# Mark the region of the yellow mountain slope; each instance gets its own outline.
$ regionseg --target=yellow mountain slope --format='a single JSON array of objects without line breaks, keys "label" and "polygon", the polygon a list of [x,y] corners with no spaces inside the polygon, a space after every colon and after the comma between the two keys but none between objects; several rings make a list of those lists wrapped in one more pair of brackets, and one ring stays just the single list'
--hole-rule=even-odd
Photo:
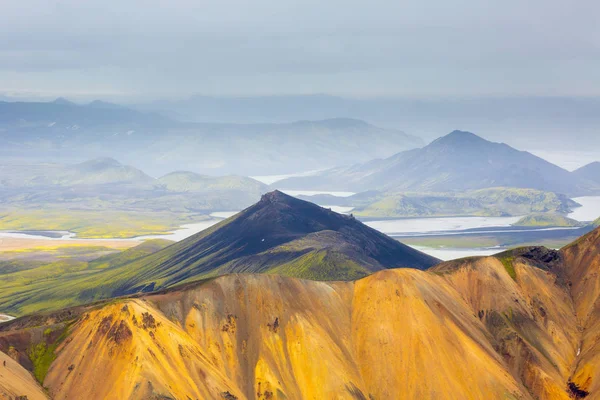
[{"label": "yellow mountain slope", "polygon": [[572,373],[572,381],[581,389],[590,393],[589,399],[600,399],[600,304],[599,300],[600,294],[600,229],[597,229],[579,240],[563,249],[564,264],[562,264],[576,311],[578,322],[582,331],[581,339],[578,349],[578,358]]},{"label": "yellow mountain slope", "polygon": [[[52,396],[57,399],[153,398],[194,399],[390,399],[401,393],[408,398],[480,399],[485,398],[531,398],[526,388],[510,374],[501,356],[495,351],[488,333],[456,290],[441,277],[417,270],[400,269],[381,272],[354,283],[324,283],[265,275],[231,275],[176,291],[118,302],[84,311],[67,329],[66,338],[56,348],[57,356],[43,382]],[[17,341],[22,330],[2,332],[4,342]]]},{"label": "yellow mountain slope", "polygon": [[17,399],[37,400],[48,399],[41,386],[34,379],[29,372],[7,354],[0,352],[0,399],[12,400]]}]

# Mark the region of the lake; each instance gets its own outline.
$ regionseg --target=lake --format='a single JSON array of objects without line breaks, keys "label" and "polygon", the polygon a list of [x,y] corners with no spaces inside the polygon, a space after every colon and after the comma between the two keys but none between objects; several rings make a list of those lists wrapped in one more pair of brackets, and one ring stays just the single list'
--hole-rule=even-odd
[{"label": "lake", "polygon": [[209,228],[214,225],[222,221],[222,219],[216,218],[211,219],[207,220],[201,222],[183,225],[180,229],[177,229],[170,233],[162,235],[148,235],[140,236],[124,240],[132,240],[141,241],[151,239],[165,239],[175,241],[180,241],[189,237],[197,233]]},{"label": "lake", "polygon": [[578,207],[573,210],[574,211],[567,216],[570,218],[580,221],[588,222],[593,221],[600,217],[600,196],[588,196],[575,198],[572,199],[582,205],[582,207]]},{"label": "lake", "polygon": [[504,249],[499,247],[495,248],[484,248],[462,249],[454,249],[450,248],[446,249],[440,248],[433,248],[421,246],[409,246],[415,249],[437,258],[443,261],[447,261],[462,258],[476,256],[490,256],[498,253],[503,251]]},{"label": "lake", "polygon": [[428,233],[438,233],[460,231],[479,228],[508,227],[517,222],[521,217],[435,217],[431,218],[407,218],[366,221],[365,224],[384,233],[393,236],[405,236],[420,235]]}]

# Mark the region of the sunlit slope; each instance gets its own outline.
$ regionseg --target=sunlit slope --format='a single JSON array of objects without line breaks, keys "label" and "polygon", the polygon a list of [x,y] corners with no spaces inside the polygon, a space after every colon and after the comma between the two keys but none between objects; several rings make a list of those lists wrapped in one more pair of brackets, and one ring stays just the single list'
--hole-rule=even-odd
[{"label": "sunlit slope", "polygon": [[27,370],[5,353],[0,352],[0,399],[14,399],[18,396],[24,396],[28,400],[34,400],[49,399],[41,387],[35,380]]},{"label": "sunlit slope", "polygon": [[11,315],[19,316],[41,311],[55,310],[95,299],[91,296],[87,297],[94,287],[107,282],[103,277],[110,271],[121,268],[131,262],[155,252],[167,246],[173,242],[166,240],[156,239],[147,241],[119,253],[104,256],[91,261],[86,261],[70,256],[58,257],[47,262],[40,262],[39,264],[25,263],[30,268],[14,271],[8,268],[3,268],[0,264],[0,310]]},{"label": "sunlit slope", "polygon": [[343,399],[394,398],[394,394],[405,393],[407,398],[531,398],[524,387],[509,373],[501,356],[495,351],[483,326],[456,292],[439,276],[415,270],[392,270],[378,273],[355,283],[324,283],[265,275],[230,275],[181,290],[134,300],[126,300],[84,312],[67,330],[69,335],[56,347],[57,356],[44,380],[51,394],[57,399],[91,398],[219,398],[227,392],[237,398],[281,399],[338,398]]},{"label": "sunlit slope", "polygon": [[567,384],[576,356],[580,333],[573,307],[567,288],[553,272],[548,264],[540,263],[519,255],[505,254],[501,256],[460,260],[443,264],[433,269],[455,288],[484,326],[494,347],[504,360],[512,374],[524,384],[538,399],[568,399]]},{"label": "sunlit slope", "polygon": [[510,375],[500,355],[496,353],[481,323],[452,288],[435,275],[411,270],[401,271],[385,271],[357,282],[352,305],[352,339],[355,356],[365,383],[365,393],[377,399],[397,398],[401,393],[404,398],[417,399],[462,399],[529,398],[526,390]]},{"label": "sunlit slope", "polygon": [[564,260],[564,274],[572,296],[577,317],[577,321],[583,332],[578,350],[579,356],[574,368],[572,381],[576,383],[579,388],[591,393],[590,399],[600,399],[600,304],[599,299],[600,295],[600,229],[595,230],[574,243],[562,249]]},{"label": "sunlit slope", "polygon": [[141,301],[134,300],[108,306],[85,314],[84,318],[71,327],[69,337],[58,350],[59,354],[43,382],[54,399],[126,399],[131,398],[144,399],[189,398],[198,399],[219,398],[224,392],[239,396],[239,390],[223,373],[212,364],[206,352],[175,324],[153,308]]}]

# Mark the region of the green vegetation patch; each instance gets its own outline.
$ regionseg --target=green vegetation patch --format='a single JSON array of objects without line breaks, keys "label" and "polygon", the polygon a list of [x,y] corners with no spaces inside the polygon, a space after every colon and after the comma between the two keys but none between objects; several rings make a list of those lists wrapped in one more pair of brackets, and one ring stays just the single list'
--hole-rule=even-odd
[{"label": "green vegetation patch", "polygon": [[371,273],[363,266],[349,259],[342,254],[325,250],[319,250],[310,252],[292,261],[270,270],[266,273],[289,276],[303,279],[318,280],[342,280],[346,281],[359,279]]},{"label": "green vegetation patch", "polygon": [[465,248],[469,249],[476,248],[481,248],[498,246],[502,244],[498,238],[492,236],[458,235],[442,235],[438,236],[408,237],[401,238],[401,242],[409,245],[440,249],[444,249],[451,248],[456,249]]},{"label": "green vegetation patch", "polygon": [[157,239],[148,241],[130,249],[86,262],[79,260],[75,257],[66,257],[57,261],[45,263],[41,266],[35,265],[30,268],[0,275],[0,310],[14,316],[20,316],[36,312],[54,310],[91,301],[108,296],[108,292],[95,294],[94,288],[101,286],[109,289],[111,284],[121,278],[134,277],[139,270],[135,268],[120,268],[133,261],[142,262],[142,258],[163,248],[172,243],[166,240]]},{"label": "green vegetation patch", "polygon": [[511,278],[516,281],[516,272],[514,266],[514,257],[510,256],[511,257],[504,257],[498,258],[499,260],[503,265],[505,269]]},{"label": "green vegetation patch", "polygon": [[116,254],[112,254],[98,258],[89,262],[90,269],[103,269],[119,267],[158,251],[174,243],[171,241],[163,239],[154,239],[152,240],[148,240],[139,245]]},{"label": "green vegetation patch", "polygon": [[564,216],[556,214],[534,214],[521,218],[520,220],[513,224],[513,226],[540,227],[577,227],[582,226],[580,222]]},{"label": "green vegetation patch", "polygon": [[371,197],[358,204],[353,204],[356,208],[354,214],[361,217],[374,218],[466,216],[516,216],[534,213],[539,214],[565,214],[578,204],[565,196],[551,192],[529,189],[500,187],[468,191],[462,193],[408,192],[398,193],[390,192]]},{"label": "green vegetation patch", "polygon": [[68,334],[68,327],[65,327],[60,336],[52,343],[48,343],[50,337],[53,332],[51,328],[46,329],[44,332],[44,340],[32,346],[28,351],[28,355],[33,365],[33,373],[38,382],[42,385],[51,365],[57,357],[55,351],[62,341],[64,341]]}]

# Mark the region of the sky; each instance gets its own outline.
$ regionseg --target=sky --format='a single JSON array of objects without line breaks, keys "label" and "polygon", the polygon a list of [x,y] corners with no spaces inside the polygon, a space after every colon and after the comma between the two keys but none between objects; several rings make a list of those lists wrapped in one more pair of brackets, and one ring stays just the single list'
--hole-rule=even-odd
[{"label": "sky", "polygon": [[354,97],[531,96],[600,96],[600,2],[593,0],[372,0],[368,1],[344,0],[170,0],[0,0],[0,91],[12,96],[129,97],[181,97],[193,94],[233,96],[252,95],[324,93]]}]

